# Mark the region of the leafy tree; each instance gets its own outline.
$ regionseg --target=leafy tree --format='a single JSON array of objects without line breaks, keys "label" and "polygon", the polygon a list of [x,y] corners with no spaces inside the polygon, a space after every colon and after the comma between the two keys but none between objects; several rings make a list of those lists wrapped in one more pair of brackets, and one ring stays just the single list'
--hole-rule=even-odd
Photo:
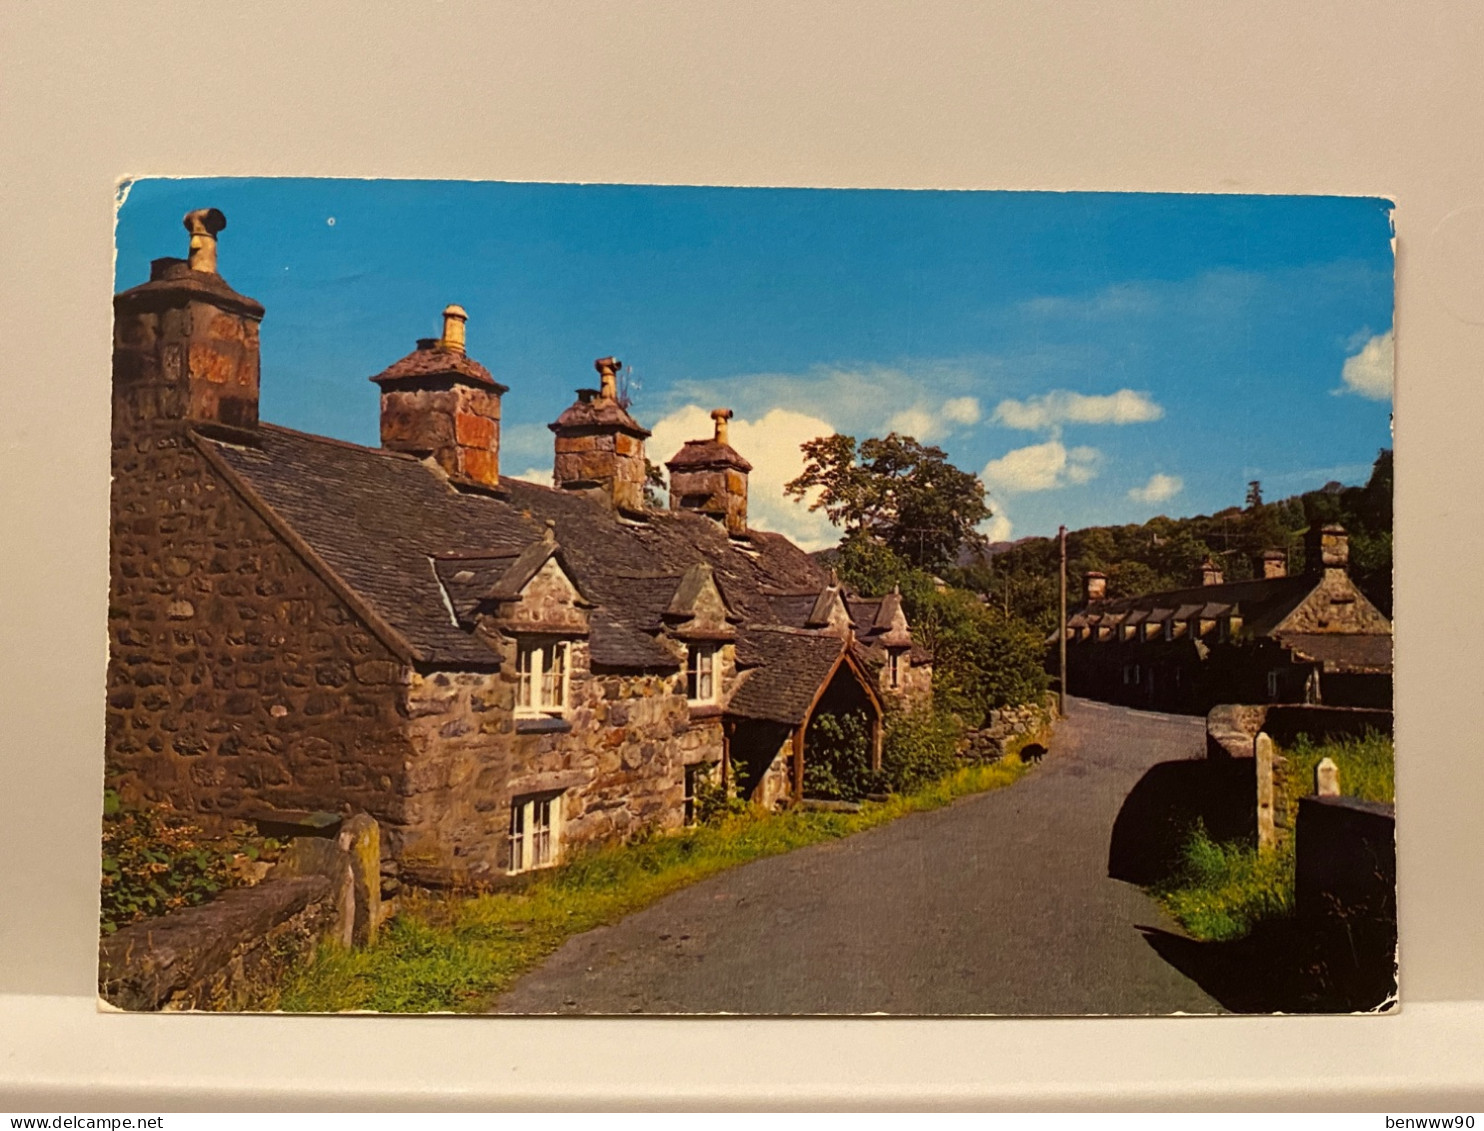
[{"label": "leafy tree", "polygon": [[981,727],[989,711],[1002,706],[1036,701],[1046,690],[1044,633],[1014,616],[1008,618],[967,591],[949,588],[914,595],[907,610],[917,638],[934,653],[934,699],[961,716],[969,728]]},{"label": "leafy tree", "polygon": [[982,546],[985,540],[975,528],[992,514],[979,478],[950,464],[943,450],[891,432],[885,439],[869,438],[858,444],[854,437],[837,434],[808,441],[801,446],[806,459],[803,472],[784,487],[787,494],[799,501],[816,488],[819,493],[809,509],[824,511],[832,523],[844,530],[847,537],[867,535],[916,567],[936,571],[952,564],[964,546]]}]

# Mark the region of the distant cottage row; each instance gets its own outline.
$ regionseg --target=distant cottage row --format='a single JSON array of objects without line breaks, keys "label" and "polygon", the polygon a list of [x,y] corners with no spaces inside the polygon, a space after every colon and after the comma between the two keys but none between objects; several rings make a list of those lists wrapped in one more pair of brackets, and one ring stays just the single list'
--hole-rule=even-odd
[{"label": "distant cottage row", "polygon": [[502,384],[466,353],[466,312],[448,306],[442,332],[371,379],[380,387],[382,447],[374,450],[258,421],[260,304],[235,292],[216,270],[220,211],[188,214],[189,258],[154,260],[149,281],[115,296],[108,779],[127,796],[172,804],[211,820],[270,810],[366,810],[383,823],[391,871],[421,884],[482,883],[558,861],[565,846],[682,824],[704,778],[739,777],[765,805],[801,798],[809,722],[821,712],[865,711],[878,736],[888,702],[931,695],[931,657],[915,644],[898,596],[861,601],[785,537],[748,528],[748,462],[728,444],[727,411],[717,410],[714,436],[688,442],[669,462],[670,510],[645,507],[647,436],[616,395],[617,359],[598,360],[599,380],[554,421],[554,488],[499,475]]},{"label": "distant cottage row", "polygon": [[1209,559],[1202,566],[1201,586],[1109,600],[1106,577],[1098,571],[1085,574],[1084,603],[1067,619],[1068,687],[1077,694],[1138,707],[1175,711],[1204,711],[1219,703],[1304,703],[1391,709],[1392,703],[1392,625],[1349,577],[1349,539],[1343,528],[1334,524],[1311,527],[1305,543],[1306,573],[1290,576],[1285,553],[1272,549],[1259,556],[1260,577],[1227,583],[1219,566]]}]

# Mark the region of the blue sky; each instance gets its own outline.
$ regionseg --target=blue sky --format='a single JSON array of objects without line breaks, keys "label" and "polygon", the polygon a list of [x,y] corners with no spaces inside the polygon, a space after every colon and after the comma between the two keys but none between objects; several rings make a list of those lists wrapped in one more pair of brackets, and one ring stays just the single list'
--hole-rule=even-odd
[{"label": "blue sky", "polygon": [[898,430],[941,445],[955,463],[984,477],[997,515],[986,528],[995,538],[1212,511],[1242,502],[1248,479],[1261,478],[1268,498],[1365,477],[1378,449],[1390,446],[1393,274],[1389,202],[1372,198],[707,188],[294,179],[157,179],[134,182],[117,217],[117,288],[145,280],[150,258],[185,255],[182,214],[199,206],[226,212],[219,267],[232,286],[264,303],[262,417],[280,424],[373,445],[378,437],[376,389],[365,380],[439,330],[442,306],[457,301],[469,311],[468,350],[505,384],[502,471],[544,480],[552,467],[548,423],[594,378],[592,359],[615,354],[631,372],[634,416],[654,431],[649,456],[662,463],[687,439],[710,433],[709,409],[733,408],[732,442],[753,462],[752,524],[785,531],[812,548],[834,540],[826,521],[782,497],[781,484],[798,472],[800,441],[833,430],[864,437]]}]

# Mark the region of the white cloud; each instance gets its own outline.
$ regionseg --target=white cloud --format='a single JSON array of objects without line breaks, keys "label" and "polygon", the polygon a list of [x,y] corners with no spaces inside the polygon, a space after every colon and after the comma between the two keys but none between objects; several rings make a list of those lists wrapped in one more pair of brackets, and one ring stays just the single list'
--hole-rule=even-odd
[{"label": "white cloud", "polygon": [[1127,496],[1134,501],[1145,503],[1157,503],[1170,499],[1183,489],[1183,481],[1180,477],[1155,472],[1144,486],[1131,489]]},{"label": "white cloud", "polygon": [[955,423],[967,426],[978,422],[981,415],[981,407],[977,398],[972,396],[964,396],[950,399],[943,403],[941,413],[944,418]]},{"label": "white cloud", "polygon": [[[790,409],[773,407],[754,419],[735,417],[729,423],[729,443],[754,466],[749,481],[749,526],[785,534],[808,551],[835,544],[840,534],[822,513],[807,510],[808,499],[798,502],[784,496],[783,485],[800,474],[804,466],[800,445],[808,440],[835,433],[836,429],[827,420]],[[667,415],[653,426],[653,434],[646,444],[650,459],[659,465],[674,456],[687,440],[709,438],[715,429],[708,409],[691,403]]]},{"label": "white cloud", "polygon": [[553,473],[551,468],[539,468],[533,467],[510,477],[512,478],[547,487],[553,486]]},{"label": "white cloud", "polygon": [[939,433],[939,422],[929,411],[919,405],[896,413],[887,422],[888,430],[926,442],[930,441]]},{"label": "white cloud", "polygon": [[1353,393],[1373,400],[1386,400],[1391,398],[1393,391],[1394,363],[1394,338],[1392,330],[1383,334],[1372,336],[1351,356],[1344,361],[1342,372],[1343,385],[1333,391],[1336,393]]},{"label": "white cloud", "polygon": [[978,399],[972,395],[946,399],[935,410],[922,402],[895,414],[887,422],[887,430],[914,438],[925,443],[931,442],[956,428],[973,425],[981,418],[981,408]]},{"label": "white cloud", "polygon": [[1087,395],[1065,390],[1054,390],[1041,396],[1021,401],[1006,399],[996,407],[993,418],[995,422],[1014,429],[1035,431],[1053,430],[1067,423],[1120,425],[1153,421],[1161,418],[1165,411],[1146,394],[1128,389],[1122,389],[1114,393],[1105,395]]},{"label": "white cloud", "polygon": [[976,394],[997,385],[1007,370],[1004,360],[986,356],[948,359],[913,359],[899,365],[859,364],[820,364],[796,373],[769,372],[738,374],[704,380],[684,379],[667,388],[662,407],[677,409],[689,404],[726,405],[752,420],[777,407],[815,416],[825,405],[836,430],[858,436],[882,436],[894,429],[923,441],[975,422],[983,415]]},{"label": "white cloud", "polygon": [[1002,505],[995,505],[995,512],[992,517],[979,524],[976,529],[991,543],[1010,541],[1013,533],[1013,522],[1005,512]]},{"label": "white cloud", "polygon": [[1096,477],[1101,454],[1097,449],[1084,446],[1068,449],[1057,439],[1013,450],[998,459],[989,461],[981,473],[981,478],[991,490],[997,489],[1007,494],[1024,493],[1060,488],[1072,484],[1083,484]]}]

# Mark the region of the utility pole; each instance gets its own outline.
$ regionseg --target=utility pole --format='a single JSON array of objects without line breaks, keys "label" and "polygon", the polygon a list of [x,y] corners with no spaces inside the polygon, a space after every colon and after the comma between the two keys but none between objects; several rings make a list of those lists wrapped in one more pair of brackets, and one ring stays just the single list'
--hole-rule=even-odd
[{"label": "utility pole", "polygon": [[1067,675],[1067,556],[1066,528],[1063,524],[1059,529],[1060,566],[1059,575],[1060,617],[1059,656],[1060,676],[1058,702],[1060,716],[1066,717]]}]

